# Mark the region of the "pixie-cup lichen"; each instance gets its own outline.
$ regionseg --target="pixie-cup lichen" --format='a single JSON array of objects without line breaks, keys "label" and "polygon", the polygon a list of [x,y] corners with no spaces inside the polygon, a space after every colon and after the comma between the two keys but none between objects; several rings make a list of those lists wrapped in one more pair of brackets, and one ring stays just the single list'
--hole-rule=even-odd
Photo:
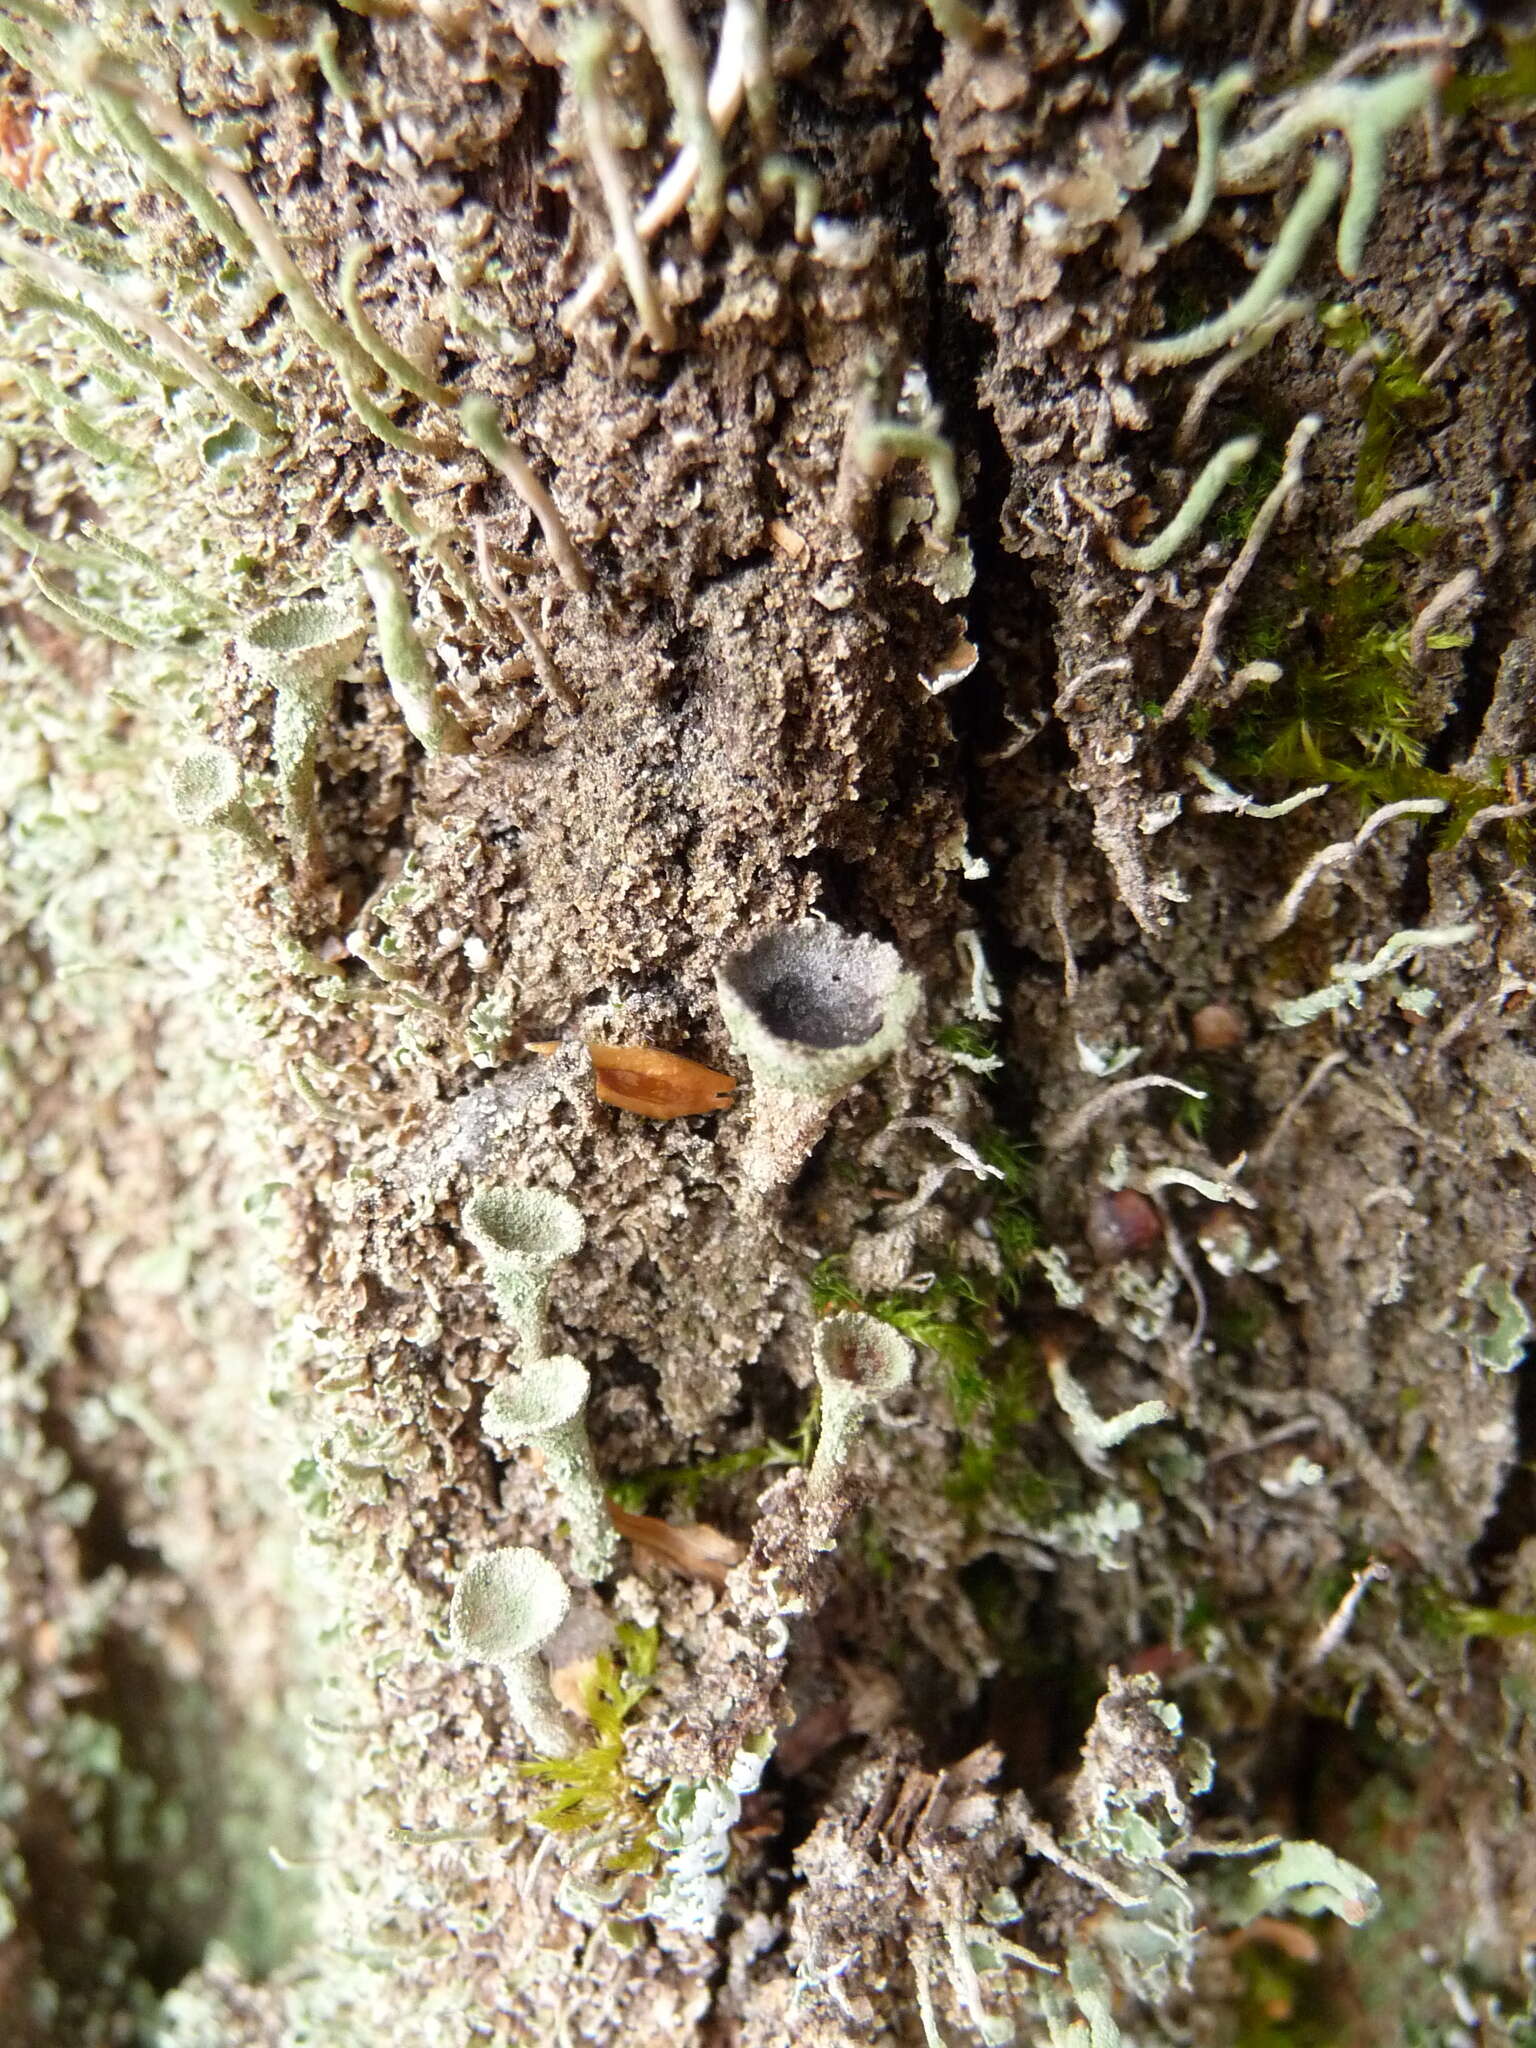
[{"label": "pixie-cup lichen", "polygon": [[716,970],[718,1004],[733,1046],[746,1058],[755,1084],[751,1133],[742,1163],[748,1181],[766,1190],[792,1178],[822,1133],[833,1108],[851,1087],[904,1043],[918,1008],[922,988],[891,945],[821,920],[809,919],[772,928],[726,957]]},{"label": "pixie-cup lichen", "polygon": [[570,1756],[576,1743],[555,1697],[539,1650],[559,1628],[569,1609],[569,1593],[557,1569],[531,1547],[511,1547],[482,1554],[471,1561],[456,1586],[450,1607],[449,1632],[453,1648],[466,1659],[493,1664],[503,1676],[512,1712],[537,1752],[545,1756]]},{"label": "pixie-cup lichen", "polygon": [[521,1372],[500,1382],[488,1397],[482,1415],[483,1432],[499,1446],[533,1448],[542,1454],[547,1474],[561,1500],[568,1518],[573,1559],[579,1573],[591,1580],[602,1578],[612,1569],[618,1538],[607,1511],[584,1416],[591,1382],[587,1367],[568,1353],[531,1360]]},{"label": "pixie-cup lichen", "polygon": [[845,1484],[848,1458],[867,1415],[876,1404],[910,1383],[914,1357],[913,1346],[888,1324],[866,1314],[850,1311],[829,1316],[816,1325],[813,1341],[815,1369],[821,1393],[820,1431],[806,1486],[807,1507],[815,1519],[828,1520],[834,1512]]},{"label": "pixie-cup lichen", "polygon": [[585,1240],[585,1226],[579,1211],[565,1198],[550,1191],[484,1185],[473,1192],[463,1210],[463,1231],[485,1262],[498,1312],[518,1339],[526,1359],[539,1359],[544,1351],[545,1308],[550,1275],[557,1264],[576,1255]]},{"label": "pixie-cup lichen", "polygon": [[168,786],[170,806],[179,823],[194,831],[227,830],[266,864],[275,863],[276,853],[270,838],[243,798],[240,764],[226,748],[201,743],[188,749],[173,767]]},{"label": "pixie-cup lichen", "polygon": [[333,703],[337,679],[362,651],[367,632],[366,622],[350,597],[301,598],[276,606],[246,624],[234,640],[235,654],[275,689],[276,700],[271,738],[283,799],[285,827],[300,865],[313,866],[320,843],[315,790],[318,744]]}]

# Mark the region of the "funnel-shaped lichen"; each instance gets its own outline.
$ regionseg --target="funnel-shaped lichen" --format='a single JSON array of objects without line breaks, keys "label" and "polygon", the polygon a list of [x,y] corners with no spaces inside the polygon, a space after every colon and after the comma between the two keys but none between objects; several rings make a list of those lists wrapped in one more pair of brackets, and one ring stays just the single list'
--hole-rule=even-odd
[{"label": "funnel-shaped lichen", "polygon": [[241,771],[237,759],[225,748],[202,743],[189,749],[178,761],[169,780],[169,798],[172,811],[182,825],[193,830],[228,829],[264,862],[275,863],[276,852],[268,835],[243,799]]},{"label": "funnel-shaped lichen", "polygon": [[366,622],[348,598],[330,597],[297,599],[275,607],[248,623],[233,641],[237,656],[276,689],[272,742],[283,797],[285,827],[300,863],[307,866],[315,862],[319,840],[315,790],[317,744],[333,701],[336,680],[362,650],[367,634]]},{"label": "funnel-shaped lichen", "polygon": [[349,597],[311,597],[280,604],[247,624],[236,638],[236,651],[258,673],[278,686],[292,682],[331,684],[360,653],[367,636],[367,623]]},{"label": "funnel-shaped lichen", "polygon": [[752,1133],[742,1165],[750,1181],[763,1189],[787,1181],[804,1161],[840,1097],[904,1042],[918,1007],[921,988],[892,946],[823,921],[809,919],[774,928],[727,957],[715,971],[719,1006],[733,1045],[747,1059],[755,1084]]},{"label": "funnel-shaped lichen", "polygon": [[514,1715],[539,1755],[570,1756],[576,1744],[556,1700],[538,1650],[557,1630],[569,1609],[569,1592],[555,1567],[531,1548],[517,1547],[488,1552],[472,1560],[454,1590],[449,1619],[450,1638],[455,1651],[466,1658],[495,1665],[502,1674]]},{"label": "funnel-shaped lichen", "polygon": [[831,1315],[816,1326],[813,1341],[815,1369],[821,1392],[821,1427],[806,1486],[807,1507],[817,1518],[836,1508],[850,1451],[869,1409],[910,1382],[914,1354],[911,1344],[888,1324],[856,1311]]},{"label": "funnel-shaped lichen", "polygon": [[544,1320],[549,1278],[555,1265],[575,1255],[585,1240],[585,1226],[579,1211],[566,1198],[549,1191],[484,1185],[473,1192],[463,1211],[463,1231],[486,1263],[498,1312],[517,1335],[526,1358],[539,1359],[544,1351]]},{"label": "funnel-shaped lichen", "polygon": [[590,1581],[603,1577],[612,1569],[617,1545],[617,1535],[606,1509],[603,1492],[592,1453],[584,1415],[591,1384],[587,1367],[569,1353],[535,1359],[518,1374],[499,1383],[487,1400],[482,1415],[482,1429],[493,1442],[506,1448],[529,1447],[541,1452],[547,1473],[565,1509],[570,1528],[572,1557],[578,1571]]}]

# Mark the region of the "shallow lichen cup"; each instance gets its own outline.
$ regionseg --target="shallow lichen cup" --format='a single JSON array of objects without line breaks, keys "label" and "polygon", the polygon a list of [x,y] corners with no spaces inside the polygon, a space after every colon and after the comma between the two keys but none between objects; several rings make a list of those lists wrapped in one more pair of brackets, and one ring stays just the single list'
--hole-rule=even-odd
[{"label": "shallow lichen cup", "polygon": [[578,1573],[592,1581],[603,1577],[612,1569],[617,1549],[617,1533],[608,1514],[584,1416],[591,1383],[587,1367],[573,1355],[563,1354],[537,1358],[492,1389],[482,1413],[482,1429],[495,1445],[509,1449],[526,1446],[540,1450],[547,1475],[562,1502],[569,1525],[572,1557]]},{"label": "shallow lichen cup", "polygon": [[494,1664],[503,1675],[513,1713],[541,1755],[568,1756],[574,1744],[537,1650],[557,1632],[569,1609],[569,1593],[558,1571],[536,1551],[525,1547],[511,1547],[482,1554],[468,1564],[453,1593],[448,1630],[454,1650],[469,1660]]},{"label": "shallow lichen cup", "polygon": [[577,1254],[585,1240],[585,1222],[574,1204],[553,1191],[484,1185],[472,1193],[463,1210],[463,1231],[484,1260],[500,1315],[518,1335],[526,1358],[538,1358],[544,1350],[544,1314],[550,1275],[556,1264]]},{"label": "shallow lichen cup", "polygon": [[818,1440],[806,1484],[807,1511],[818,1528],[814,1547],[831,1547],[831,1532],[845,1503],[846,1469],[851,1450],[868,1413],[877,1403],[910,1384],[915,1353],[909,1341],[889,1325],[859,1311],[828,1316],[815,1326],[812,1351],[821,1395],[821,1416]]},{"label": "shallow lichen cup", "polygon": [[189,747],[175,764],[168,782],[168,797],[174,816],[187,829],[203,831],[222,828],[231,832],[264,861],[271,863],[276,857],[271,840],[243,799],[241,770],[237,758],[224,747],[203,743]]},{"label": "shallow lichen cup", "polygon": [[344,597],[300,598],[278,605],[245,624],[235,639],[236,652],[256,671],[274,682],[315,683],[332,681],[360,655],[367,638],[367,624],[355,603]]}]

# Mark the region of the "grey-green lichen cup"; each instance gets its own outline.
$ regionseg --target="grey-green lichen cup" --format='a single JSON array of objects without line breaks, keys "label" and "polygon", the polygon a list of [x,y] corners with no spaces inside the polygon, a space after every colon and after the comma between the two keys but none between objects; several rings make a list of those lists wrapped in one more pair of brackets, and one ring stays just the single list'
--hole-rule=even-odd
[{"label": "grey-green lichen cup", "polygon": [[910,1383],[915,1352],[907,1339],[889,1325],[860,1311],[832,1315],[817,1323],[813,1336],[813,1355],[821,1396],[820,1431],[806,1486],[807,1511],[813,1527],[814,1548],[827,1548],[846,1501],[846,1471],[851,1450],[870,1412],[881,1401]]},{"label": "grey-green lichen cup", "polygon": [[316,762],[320,738],[330,714],[337,678],[362,653],[368,628],[355,600],[346,595],[295,599],[276,606],[247,623],[234,640],[235,653],[255,673],[274,686],[273,751],[283,800],[285,828],[297,862],[311,870],[318,864],[321,840],[316,795]]},{"label": "grey-green lichen cup", "polygon": [[499,1314],[518,1337],[525,1359],[537,1359],[545,1352],[545,1312],[549,1280],[555,1266],[579,1252],[586,1238],[582,1214],[564,1197],[551,1191],[484,1184],[473,1191],[461,1216],[464,1232],[484,1260]]},{"label": "grey-green lichen cup", "polygon": [[609,1517],[586,1426],[585,1413],[591,1379],[585,1364],[567,1353],[531,1360],[522,1371],[501,1381],[488,1396],[482,1415],[482,1429],[496,1446],[507,1449],[530,1447],[542,1453],[546,1472],[562,1503],[569,1526],[572,1556],[576,1569],[588,1580],[602,1579],[612,1570],[617,1550],[617,1534]]},{"label": "grey-green lichen cup", "polygon": [[573,1734],[555,1698],[539,1648],[555,1634],[569,1610],[569,1593],[558,1571],[533,1548],[511,1547],[482,1554],[471,1561],[454,1589],[448,1630],[454,1650],[466,1659],[493,1664],[503,1675],[512,1712],[540,1756],[570,1756],[575,1746]]}]

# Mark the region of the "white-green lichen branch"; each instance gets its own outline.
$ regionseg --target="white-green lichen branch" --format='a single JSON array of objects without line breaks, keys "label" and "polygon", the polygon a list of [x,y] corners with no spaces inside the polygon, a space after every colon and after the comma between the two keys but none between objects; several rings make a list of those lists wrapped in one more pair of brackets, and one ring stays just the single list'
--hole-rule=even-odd
[{"label": "white-green lichen branch", "polygon": [[[1239,553],[1226,573],[1206,609],[1193,662],[1161,712],[1164,724],[1182,715],[1216,665],[1223,626],[1273,526],[1283,513],[1289,516],[1302,488],[1306,453],[1324,423],[1315,413],[1298,421],[1287,442],[1280,475],[1255,514]],[[1265,673],[1256,663],[1232,679],[1234,688]]]},{"label": "white-green lichen branch", "polygon": [[505,477],[512,489],[537,520],[563,581],[577,594],[588,593],[592,584],[554,499],[538,477],[520,447],[504,433],[494,402],[481,394],[472,394],[461,403],[459,415],[465,434],[474,447]]},{"label": "white-green lichen branch", "polygon": [[1197,168],[1190,195],[1182,214],[1163,239],[1163,248],[1176,246],[1189,238],[1204,225],[1217,191],[1221,138],[1229,112],[1239,99],[1253,88],[1252,66],[1240,62],[1223,71],[1211,84],[1193,86],[1190,93],[1196,108],[1197,136]]},{"label": "white-green lichen branch", "polygon": [[442,699],[439,683],[419,634],[402,578],[372,536],[358,530],[351,538],[350,551],[375,612],[382,661],[389,685],[409,730],[429,755],[462,755],[470,751],[470,742],[461,724]]},{"label": "white-green lichen branch", "polygon": [[1387,147],[1394,133],[1414,116],[1429,107],[1448,72],[1442,59],[1407,68],[1371,82],[1325,78],[1300,91],[1290,107],[1256,135],[1231,144],[1222,154],[1218,175],[1224,190],[1250,188],[1305,139],[1334,130],[1344,135],[1350,150],[1350,185],[1339,223],[1337,252],[1340,271],[1353,279],[1362,265],[1366,240],[1380,203],[1385,174]]},{"label": "white-green lichen branch", "polygon": [[1329,1013],[1362,1005],[1366,985],[1406,966],[1425,951],[1446,949],[1467,944],[1477,936],[1477,927],[1471,924],[1406,930],[1394,934],[1364,963],[1341,963],[1331,968],[1329,984],[1304,996],[1275,1003],[1271,1010],[1278,1024],[1286,1028],[1300,1028]]},{"label": "white-green lichen branch", "polygon": [[1327,218],[1344,184],[1344,168],[1337,157],[1325,150],[1317,156],[1304,187],[1286,217],[1267,257],[1246,290],[1221,313],[1181,334],[1134,344],[1129,354],[1132,369],[1155,370],[1192,362],[1242,338],[1270,313],[1295,278],[1323,221]]},{"label": "white-green lichen branch", "polygon": [[1152,574],[1163,567],[1199,530],[1219,495],[1257,453],[1260,445],[1257,435],[1243,435],[1226,442],[1209,460],[1196,477],[1178,511],[1152,541],[1133,546],[1112,535],[1106,542],[1109,553],[1118,566],[1134,573]]},{"label": "white-green lichen branch", "polygon": [[[593,16],[580,19],[566,38],[565,58],[581,113],[588,154],[608,213],[616,257],[645,333],[653,348],[662,353],[676,346],[676,329],[660,297],[635,219],[631,196],[613,134],[613,113],[607,85],[607,70],[612,50],[612,30]],[[702,182],[705,168],[700,160],[696,182]]]}]

